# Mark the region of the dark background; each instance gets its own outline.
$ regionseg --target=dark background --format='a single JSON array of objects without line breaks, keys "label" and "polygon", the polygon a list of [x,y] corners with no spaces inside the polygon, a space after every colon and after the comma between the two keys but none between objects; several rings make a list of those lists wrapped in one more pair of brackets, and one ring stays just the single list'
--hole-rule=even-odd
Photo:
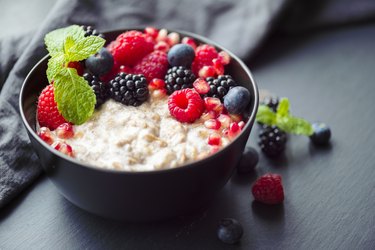
[{"label": "dark background", "polygon": [[[289,29],[278,30],[268,37],[255,55],[246,60],[260,88],[290,99],[292,106],[292,113],[312,121],[323,121],[331,126],[333,136],[331,145],[324,148],[315,148],[306,137],[290,136],[285,156],[275,161],[269,160],[260,153],[260,161],[254,173],[243,175],[234,174],[217,199],[205,212],[164,222],[141,224],[115,222],[93,216],[71,204],[61,196],[51,182],[43,175],[28,189],[0,211],[0,249],[115,249],[119,248],[128,249],[375,249],[375,157],[373,152],[375,139],[374,131],[375,65],[375,22],[359,22],[342,25],[331,25],[320,28],[316,23],[307,28],[302,28],[296,25]],[[36,29],[54,3],[45,0],[19,1],[0,0],[1,6],[10,6],[10,8],[0,8],[0,39]],[[259,176],[267,172],[282,174],[286,199],[282,206],[264,206],[254,202],[251,193],[251,184]],[[216,225],[222,217],[232,217],[238,219],[244,227],[244,235],[239,245],[231,246],[221,243],[216,237]],[[248,143],[259,151],[256,141],[259,127],[255,126]],[[28,12],[20,12],[19,6],[27,6]]]}]

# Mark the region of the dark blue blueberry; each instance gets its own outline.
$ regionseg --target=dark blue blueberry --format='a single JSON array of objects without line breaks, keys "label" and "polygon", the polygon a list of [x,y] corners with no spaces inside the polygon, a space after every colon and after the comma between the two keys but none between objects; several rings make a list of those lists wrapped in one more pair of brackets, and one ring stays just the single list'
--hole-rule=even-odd
[{"label": "dark blue blueberry", "polygon": [[241,238],[243,234],[243,229],[241,225],[237,220],[230,218],[225,218],[220,221],[217,231],[217,235],[220,240],[225,243],[230,244],[234,244],[238,242]]},{"label": "dark blue blueberry", "polygon": [[326,124],[318,122],[317,123],[313,123],[312,126],[314,131],[313,135],[310,136],[311,141],[316,145],[325,145],[329,143],[331,136],[331,131],[329,127]]},{"label": "dark blue blueberry", "polygon": [[251,172],[256,166],[259,160],[259,157],[258,153],[254,148],[247,146],[244,151],[242,155],[241,159],[238,165],[237,164],[237,169],[238,173],[242,174]]},{"label": "dark blue blueberry", "polygon": [[111,54],[106,48],[102,48],[98,53],[86,59],[85,64],[87,69],[93,74],[97,76],[101,76],[105,74],[111,70],[113,66],[114,62],[113,57]]},{"label": "dark blue blueberry", "polygon": [[232,88],[231,88],[228,92],[224,97],[224,106],[230,114],[241,114],[245,109],[249,103],[250,101],[250,92],[245,88],[241,86],[237,86]]},{"label": "dark blue blueberry", "polygon": [[194,49],[190,46],[186,44],[178,44],[176,45],[175,45],[169,50],[168,55],[168,61],[171,66],[183,66],[187,68],[190,68],[193,61],[195,57],[195,53]]}]

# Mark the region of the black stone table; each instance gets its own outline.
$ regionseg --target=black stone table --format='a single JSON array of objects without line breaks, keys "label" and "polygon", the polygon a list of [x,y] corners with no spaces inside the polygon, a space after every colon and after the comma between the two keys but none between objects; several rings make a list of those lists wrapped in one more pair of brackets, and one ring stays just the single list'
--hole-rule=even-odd
[{"label": "black stone table", "polygon": [[[242,176],[234,174],[211,207],[197,214],[159,223],[125,223],[108,220],[94,216],[76,207],[62,197],[50,181],[43,175],[29,188],[0,212],[0,249],[282,249],[375,249],[375,137],[374,133],[375,111],[375,23],[332,29],[313,33],[290,36],[286,38],[275,36],[271,37],[250,66],[260,87],[290,99],[294,115],[303,117],[311,121],[323,121],[331,126],[333,134],[332,144],[324,148],[314,147],[306,137],[290,136],[285,156],[275,162],[261,155],[260,162],[254,173]],[[251,186],[256,177],[269,171],[282,174],[286,198],[282,206],[263,206],[252,201]],[[224,217],[232,217],[238,219],[244,227],[244,234],[240,244],[232,246],[220,242],[216,237],[217,222]],[[258,129],[256,125],[248,142],[255,148]]]}]

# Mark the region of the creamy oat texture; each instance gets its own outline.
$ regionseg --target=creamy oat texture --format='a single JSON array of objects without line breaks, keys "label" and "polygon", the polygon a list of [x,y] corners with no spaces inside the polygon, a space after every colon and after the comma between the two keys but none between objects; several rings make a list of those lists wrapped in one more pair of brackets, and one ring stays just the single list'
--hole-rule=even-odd
[{"label": "creamy oat texture", "polygon": [[[208,145],[207,140],[208,136],[212,132],[203,125],[203,121],[199,120],[191,124],[180,123],[170,115],[167,104],[167,98],[157,99],[152,99],[138,107],[127,106],[109,99],[101,108],[94,113],[90,120],[83,124],[78,126],[74,126],[75,134],[73,138],[66,140],[73,148],[76,159],[93,165],[102,168],[132,171],[149,171],[161,169],[174,168],[188,162],[198,160],[205,157],[211,153],[212,146]],[[222,146],[228,145],[229,139],[222,137]]]}]

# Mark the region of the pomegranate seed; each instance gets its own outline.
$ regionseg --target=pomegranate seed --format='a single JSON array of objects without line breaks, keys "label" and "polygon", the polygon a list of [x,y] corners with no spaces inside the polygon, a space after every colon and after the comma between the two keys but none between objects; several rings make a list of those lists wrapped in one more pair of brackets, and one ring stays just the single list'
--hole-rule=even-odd
[{"label": "pomegranate seed", "polygon": [[218,58],[222,65],[226,65],[230,63],[231,58],[229,54],[227,52],[223,51],[222,51],[218,53],[220,54],[219,55]]},{"label": "pomegranate seed", "polygon": [[69,155],[67,156],[73,157],[73,151],[72,147],[68,144],[64,142],[56,142],[52,144],[52,147],[57,150],[64,154]]},{"label": "pomegranate seed", "polygon": [[160,51],[167,52],[170,48],[169,44],[167,42],[163,41],[159,41],[154,47],[154,50],[158,50]]},{"label": "pomegranate seed", "polygon": [[201,119],[204,121],[206,121],[210,119],[215,119],[216,117],[216,113],[213,111],[209,111],[206,113],[202,114]]},{"label": "pomegranate seed", "polygon": [[211,154],[213,154],[219,151],[220,149],[220,147],[215,145],[211,147]]},{"label": "pomegranate seed", "polygon": [[148,86],[149,89],[152,90],[160,89],[164,89],[165,85],[165,81],[161,79],[155,78],[153,79],[152,79]]},{"label": "pomegranate seed", "polygon": [[209,135],[208,140],[208,144],[211,145],[220,145],[221,143],[221,136],[217,133],[213,133]]},{"label": "pomegranate seed", "polygon": [[179,34],[175,32],[170,32],[172,33],[168,34],[167,39],[168,44],[172,47],[174,45],[178,43],[179,43],[180,39],[180,35]]},{"label": "pomegranate seed", "polygon": [[48,144],[51,145],[54,141],[53,136],[52,138],[52,134],[49,128],[45,127],[41,127],[38,133],[39,137]]},{"label": "pomegranate seed", "polygon": [[217,119],[221,124],[222,128],[227,128],[231,125],[230,124],[232,121],[230,117],[231,116],[229,116],[225,114],[220,114]]},{"label": "pomegranate seed", "polygon": [[222,130],[222,134],[227,137],[228,137],[229,131],[229,130],[230,129],[226,128]]},{"label": "pomegranate seed", "polygon": [[210,90],[210,86],[204,79],[198,78],[193,82],[193,85],[195,89],[198,93],[204,95],[202,94],[207,94]]},{"label": "pomegranate seed", "polygon": [[239,126],[237,122],[232,122],[229,127],[228,136],[229,139],[233,139],[241,132],[241,128]]},{"label": "pomegranate seed", "polygon": [[159,99],[167,95],[167,93],[165,89],[157,89],[153,91],[152,92],[152,96],[155,98]]},{"label": "pomegranate seed", "polygon": [[207,128],[216,130],[220,129],[221,125],[220,121],[219,121],[215,119],[208,119],[210,120],[206,120],[204,123],[205,127],[207,127]]},{"label": "pomegranate seed", "polygon": [[65,139],[72,138],[74,135],[73,126],[69,123],[63,123],[57,127],[55,131],[57,136],[60,138]]},{"label": "pomegranate seed", "polygon": [[161,31],[160,29],[156,38],[156,41],[161,42],[159,41],[163,41],[166,42],[167,40],[168,31],[165,29],[161,29]]},{"label": "pomegranate seed", "polygon": [[204,97],[205,106],[207,111],[215,111],[217,115],[218,114],[222,114],[221,113],[223,110],[223,104],[221,103],[220,99],[212,97],[206,97],[205,99]]},{"label": "pomegranate seed", "polygon": [[213,62],[213,66],[217,75],[223,75],[224,73],[224,67],[222,63],[221,63],[219,59],[213,59],[212,62]]},{"label": "pomegranate seed", "polygon": [[213,77],[215,76],[216,72],[215,68],[212,66],[203,66],[199,71],[198,75],[202,78]]},{"label": "pomegranate seed", "polygon": [[243,127],[244,129],[245,123],[244,121],[240,121],[239,123],[238,121],[238,125],[242,131]]},{"label": "pomegranate seed", "polygon": [[239,114],[229,114],[230,118],[231,116],[232,121],[237,122],[239,122],[243,120],[241,115]]},{"label": "pomegranate seed", "polygon": [[145,29],[145,33],[155,39],[157,38],[159,32],[156,28],[152,27],[146,27]]},{"label": "pomegranate seed", "polygon": [[193,38],[189,37],[184,37],[181,42],[184,44],[188,44],[189,45],[195,50],[197,46]]}]

